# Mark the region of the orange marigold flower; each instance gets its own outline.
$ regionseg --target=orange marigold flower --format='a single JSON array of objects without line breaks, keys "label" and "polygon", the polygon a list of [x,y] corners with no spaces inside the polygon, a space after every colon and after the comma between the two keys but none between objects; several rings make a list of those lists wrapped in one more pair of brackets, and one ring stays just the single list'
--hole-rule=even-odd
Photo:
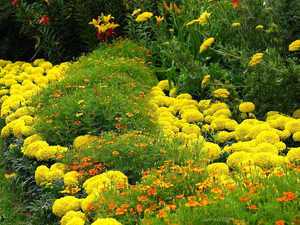
[{"label": "orange marigold flower", "polygon": [[127,208],[120,207],[116,209],[115,214],[118,215],[123,215],[127,212]]},{"label": "orange marigold flower", "polygon": [[177,206],[174,204],[170,204],[166,206],[171,210],[176,210]]},{"label": "orange marigold flower", "polygon": [[278,202],[286,202],[291,201],[297,198],[296,194],[292,192],[283,192],[283,196],[280,197],[276,199]]},{"label": "orange marigold flower", "polygon": [[141,214],[143,211],[143,205],[139,204],[137,204],[136,209],[136,211],[139,213],[137,214]]},{"label": "orange marigold flower", "polygon": [[275,223],[275,225],[285,225],[285,221],[283,220],[277,220]]},{"label": "orange marigold flower", "polygon": [[240,199],[240,202],[247,202],[251,200],[249,197],[240,197],[239,201]]},{"label": "orange marigold flower", "polygon": [[204,199],[199,202],[199,206],[205,206],[209,204],[209,201],[206,199]]},{"label": "orange marigold flower", "polygon": [[249,205],[247,208],[251,210],[257,210],[259,208],[257,206],[253,204],[254,205]]},{"label": "orange marigold flower", "polygon": [[152,188],[149,188],[147,193],[148,193],[149,196],[153,196],[157,194],[156,188],[154,187],[150,187]]},{"label": "orange marigold flower", "polygon": [[195,207],[199,206],[199,202],[198,202],[194,200],[190,199],[185,205],[185,206],[190,207]]},{"label": "orange marigold flower", "polygon": [[167,215],[165,210],[164,209],[160,209],[162,210],[159,210],[157,217],[160,218],[165,218]]},{"label": "orange marigold flower", "polygon": [[180,199],[184,198],[184,194],[180,194],[182,195],[176,195],[176,199]]},{"label": "orange marigold flower", "polygon": [[142,195],[137,197],[138,201],[143,202],[143,201],[147,201],[148,199],[149,198],[145,195]]}]

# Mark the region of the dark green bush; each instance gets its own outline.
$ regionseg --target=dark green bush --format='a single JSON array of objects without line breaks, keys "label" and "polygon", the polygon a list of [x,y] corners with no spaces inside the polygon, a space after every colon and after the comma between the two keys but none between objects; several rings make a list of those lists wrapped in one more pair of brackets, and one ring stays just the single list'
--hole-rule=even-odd
[{"label": "dark green bush", "polygon": [[96,37],[95,30],[92,26],[88,24],[92,19],[102,14],[112,14],[121,25],[122,28],[126,10],[125,1],[115,0],[98,0],[94,1],[90,0],[85,1],[77,0],[59,0],[37,1],[21,0],[14,8],[13,14],[16,15],[8,21],[13,25],[16,24],[15,20],[22,25],[18,32],[34,41],[35,53],[32,57],[44,57],[50,59],[50,61],[55,62],[66,60],[70,60],[84,52],[88,52],[92,50],[98,45],[98,41]]}]

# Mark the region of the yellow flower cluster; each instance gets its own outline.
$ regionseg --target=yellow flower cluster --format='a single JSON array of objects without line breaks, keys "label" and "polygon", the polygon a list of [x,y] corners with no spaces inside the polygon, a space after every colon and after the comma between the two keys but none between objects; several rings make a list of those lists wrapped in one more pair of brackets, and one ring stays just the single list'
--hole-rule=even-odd
[{"label": "yellow flower cluster", "polygon": [[[167,91],[172,89],[168,81],[164,80],[159,82],[151,91],[149,105],[153,111],[151,114],[154,120],[158,124],[166,138],[173,139],[180,139],[185,145],[196,144],[201,144],[199,148],[208,160],[214,160],[220,157],[224,153],[230,154],[225,164],[214,163],[207,167],[208,173],[223,175],[224,179],[228,176],[229,168],[235,171],[247,174],[252,172],[258,175],[265,169],[272,169],[284,167],[289,163],[299,164],[299,149],[289,149],[284,142],[284,141],[290,137],[296,142],[300,140],[300,121],[297,109],[294,113],[295,118],[275,112],[269,112],[266,117],[265,121],[254,119],[246,119],[239,123],[231,118],[232,114],[228,105],[218,99],[229,97],[229,92],[225,89],[220,89],[213,95],[216,99],[193,100],[191,95],[185,94],[176,95],[171,97],[166,95]],[[254,112],[256,106],[251,102],[244,102],[239,105],[239,110],[244,113]],[[215,136],[215,143],[206,141],[201,133],[209,133]],[[280,154],[286,150],[289,150],[288,156],[283,156]],[[217,143],[222,143],[223,149]]]},{"label": "yellow flower cluster", "polygon": [[92,145],[96,143],[99,139],[99,137],[91,135],[81,135],[83,136],[79,136],[74,139],[73,143],[73,147],[77,150],[81,150],[85,148],[87,148]]},{"label": "yellow flower cluster", "polygon": [[230,94],[230,93],[227,89],[221,88],[219,89],[218,89],[213,92],[213,96],[217,98],[228,98]]}]

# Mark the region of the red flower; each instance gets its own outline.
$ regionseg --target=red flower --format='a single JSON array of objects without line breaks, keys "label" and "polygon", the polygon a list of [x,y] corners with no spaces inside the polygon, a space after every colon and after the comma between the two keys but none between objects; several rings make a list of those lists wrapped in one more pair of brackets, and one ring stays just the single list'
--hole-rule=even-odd
[{"label": "red flower", "polygon": [[277,220],[275,223],[275,225],[285,225],[285,221],[283,220]]},{"label": "red flower", "polygon": [[239,0],[232,0],[232,4],[233,8],[237,8],[239,5]]},{"label": "red flower", "polygon": [[40,18],[38,23],[42,25],[48,25],[49,23],[49,17],[46,15],[45,15]]},{"label": "red flower", "polygon": [[11,0],[11,5],[15,7],[18,5],[19,1],[20,0]]}]

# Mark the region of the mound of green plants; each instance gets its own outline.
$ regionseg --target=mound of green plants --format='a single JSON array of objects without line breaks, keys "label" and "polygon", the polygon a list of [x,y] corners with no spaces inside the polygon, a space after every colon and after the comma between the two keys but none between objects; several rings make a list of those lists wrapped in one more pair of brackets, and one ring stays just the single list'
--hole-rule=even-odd
[{"label": "mound of green plants", "polygon": [[147,113],[145,105],[145,93],[156,81],[151,70],[145,66],[142,56],[146,54],[146,50],[129,41],[123,41],[113,46],[100,48],[72,65],[66,75],[65,79],[46,88],[40,96],[35,99],[35,103],[37,107],[38,120],[35,129],[45,137],[49,143],[56,144],[68,145],[72,143],[75,137],[86,134],[98,135],[105,131],[115,131],[122,134],[128,130],[138,130],[142,131],[152,127],[152,124]]}]

